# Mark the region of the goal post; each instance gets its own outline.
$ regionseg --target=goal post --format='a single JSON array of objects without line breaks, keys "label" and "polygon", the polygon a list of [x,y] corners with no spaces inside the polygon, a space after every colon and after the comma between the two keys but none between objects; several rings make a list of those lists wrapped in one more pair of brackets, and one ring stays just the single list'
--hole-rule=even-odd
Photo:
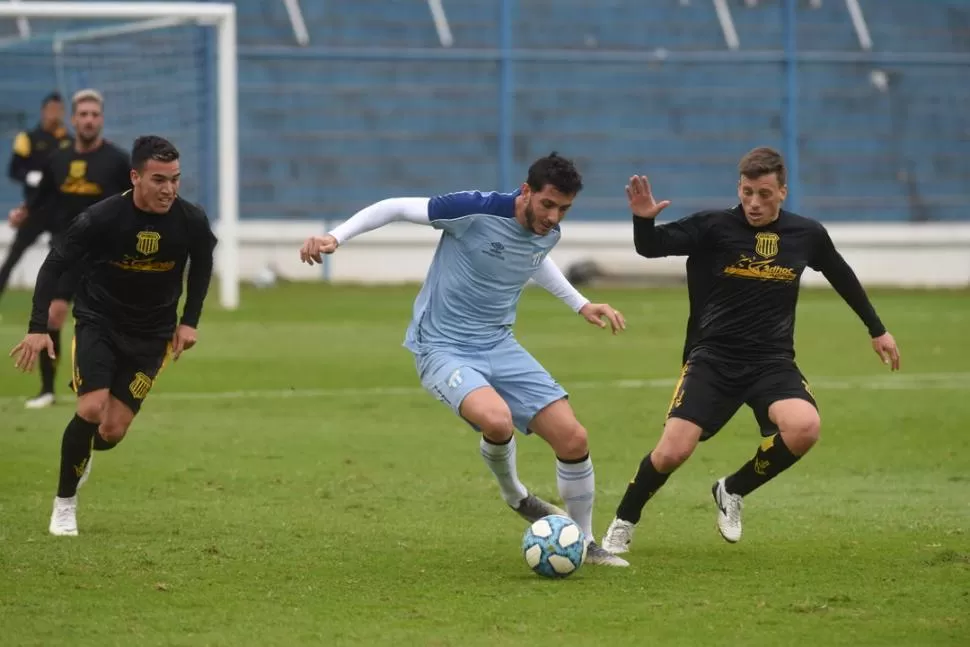
[{"label": "goal post", "polygon": [[[213,28],[216,34],[215,47],[215,166],[218,188],[215,204],[214,224],[220,241],[217,250],[216,269],[219,279],[219,299],[221,306],[227,309],[236,309],[239,304],[239,201],[238,120],[236,8],[234,4],[226,2],[71,2],[23,0],[16,2],[0,0],[0,19],[19,20],[86,20],[99,21],[90,28],[73,32],[73,36],[59,36],[52,41],[54,55],[61,56],[66,42],[85,40],[91,41],[183,24],[195,24]],[[140,134],[151,134],[152,128],[151,119],[146,117],[144,125],[139,124]],[[59,59],[55,62],[59,82],[63,74],[63,62]],[[207,153],[204,143],[196,153],[202,155]],[[127,74],[138,74],[137,65]]]}]

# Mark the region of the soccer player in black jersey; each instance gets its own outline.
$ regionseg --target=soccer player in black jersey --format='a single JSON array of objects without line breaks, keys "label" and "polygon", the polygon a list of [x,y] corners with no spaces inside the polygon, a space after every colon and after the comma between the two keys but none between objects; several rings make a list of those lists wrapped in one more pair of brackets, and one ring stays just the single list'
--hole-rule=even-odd
[{"label": "soccer player in black jersey", "polygon": [[681,374],[670,404],[663,433],[656,447],[643,459],[620,504],[601,544],[610,552],[626,552],[644,505],[703,441],[713,437],[744,403],[752,409],[764,439],[753,458],[731,475],[718,480],[711,489],[717,508],[717,526],[724,539],[732,543],[740,540],[742,499],[799,460],[818,440],[821,422],[810,386],[795,363],[793,331],[800,276],[807,267],[820,271],[866,325],[875,351],[894,371],[899,368],[899,349],[877,315],[857,277],[835,247],[825,228],[817,221],[780,209],[786,194],[786,171],[783,156],[768,147],[749,151],[739,164],[739,205],[731,209],[696,213],[679,221],[657,226],[653,220],[670,202],[654,200],[647,177],[633,177],[626,188],[634,224],[634,239],[637,252],[647,258],[686,255],[690,308]]},{"label": "soccer player in black jersey", "polygon": [[[55,92],[43,98],[40,121],[33,130],[18,132],[13,142],[12,152],[8,166],[8,177],[21,185],[25,202],[32,199],[43,176],[42,170],[51,154],[62,148],[68,148],[73,142],[73,138],[63,124],[64,108],[61,96]],[[17,208],[11,211],[7,221],[16,231],[16,235],[0,268],[0,297],[5,290],[13,270],[24,254],[50,226],[41,215],[35,218],[28,218],[25,210]]]},{"label": "soccer player in black jersey", "polygon": [[[55,240],[82,211],[102,200],[131,188],[128,154],[103,138],[103,97],[94,89],[84,89],[72,96],[72,123],[76,132],[72,147],[60,148],[47,158],[37,190],[25,204],[11,212],[11,220],[26,217],[29,221],[36,218],[46,223]],[[50,307],[48,327],[57,355],[60,349],[60,331],[66,319],[79,275],[78,273],[65,273],[56,291]],[[54,403],[56,363],[45,355],[40,358],[41,392],[25,404],[29,408],[44,408]]]},{"label": "soccer player in black jersey", "polygon": [[[30,371],[39,356],[55,354],[48,328],[48,308],[57,291],[59,281],[66,273],[82,271],[74,307],[76,326],[73,347],[73,386],[78,395],[76,413],[63,434],[59,483],[49,529],[53,535],[77,535],[76,490],[91,470],[91,450],[109,450],[122,440],[169,355],[174,360],[196,343],[196,331],[212,272],[215,241],[205,211],[178,196],[180,174],[177,150],[167,140],[149,135],[135,140],[131,157],[133,190],[109,198],[82,212],[53,247],[41,269],[35,287],[29,333],[11,352],[21,370]],[[188,264],[187,295],[180,322],[176,313]]]}]

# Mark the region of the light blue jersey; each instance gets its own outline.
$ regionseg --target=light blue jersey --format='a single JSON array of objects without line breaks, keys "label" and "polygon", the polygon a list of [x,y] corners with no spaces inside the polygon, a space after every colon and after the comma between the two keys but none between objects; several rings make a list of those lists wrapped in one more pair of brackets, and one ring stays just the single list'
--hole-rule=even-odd
[{"label": "light blue jersey", "polygon": [[406,335],[405,346],[415,353],[422,353],[437,347],[453,347],[468,351],[492,349],[511,335],[511,326],[515,321],[517,304],[524,288],[543,260],[560,239],[559,226],[544,236],[526,230],[515,218],[515,200],[519,193],[483,193],[475,191],[442,195],[429,199],[428,214],[431,225],[443,231],[423,286],[414,304],[412,321]]},{"label": "light blue jersey", "polygon": [[514,217],[517,194],[462,192],[431,198],[428,211],[430,223],[443,232],[423,286],[414,304],[413,318],[404,343],[415,355],[416,367],[423,386],[460,416],[462,402],[469,393],[481,387],[492,387],[508,403],[516,428],[527,434],[534,415],[550,404],[567,396],[565,391],[513,337],[511,330],[522,291],[561,236],[558,226],[543,237],[526,230]]}]

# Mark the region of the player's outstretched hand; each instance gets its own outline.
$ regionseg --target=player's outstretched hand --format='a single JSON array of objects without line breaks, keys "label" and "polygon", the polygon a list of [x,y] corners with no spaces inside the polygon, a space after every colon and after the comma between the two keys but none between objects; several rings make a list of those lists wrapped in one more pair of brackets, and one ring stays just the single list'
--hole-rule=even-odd
[{"label": "player's outstretched hand", "polygon": [[21,226],[26,219],[28,214],[26,207],[22,204],[11,209],[8,213],[8,223],[12,228],[17,229]]},{"label": "player's outstretched hand", "polygon": [[301,261],[310,265],[318,264],[322,263],[321,254],[331,254],[335,252],[338,246],[338,242],[334,236],[328,234],[323,236],[314,236],[307,239],[301,249],[300,254]]},{"label": "player's outstretched hand", "polygon": [[25,336],[23,340],[12,349],[9,355],[11,357],[16,356],[15,367],[27,373],[32,370],[40,354],[46,351],[48,355],[52,360],[56,359],[54,351],[53,341],[49,334],[43,333],[32,333]]},{"label": "player's outstretched hand", "polygon": [[625,320],[622,314],[607,304],[603,304],[587,303],[578,311],[588,322],[601,328],[605,328],[607,324],[603,319],[608,321],[614,335],[618,332],[625,329]]},{"label": "player's outstretched hand", "polygon": [[653,196],[648,178],[645,176],[632,176],[626,188],[626,192],[628,199],[630,209],[635,216],[648,219],[655,219],[661,211],[670,205],[670,200],[665,200],[658,203]]},{"label": "player's outstretched hand", "polygon": [[197,332],[195,328],[184,324],[178,326],[172,341],[172,353],[173,361],[177,361],[184,350],[191,349],[197,342]]},{"label": "player's outstretched hand", "polygon": [[890,365],[892,372],[900,369],[900,354],[895,340],[891,334],[887,332],[882,335],[872,339],[872,347],[884,364]]}]

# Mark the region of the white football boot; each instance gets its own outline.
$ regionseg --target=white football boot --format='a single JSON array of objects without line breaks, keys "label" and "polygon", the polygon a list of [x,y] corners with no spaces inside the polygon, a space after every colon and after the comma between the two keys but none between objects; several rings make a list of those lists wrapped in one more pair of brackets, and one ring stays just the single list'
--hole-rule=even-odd
[{"label": "white football boot", "polygon": [[55,397],[53,393],[42,393],[37,396],[26,400],[24,407],[33,410],[47,408],[55,404]]},{"label": "white football boot", "polygon": [[742,533],[742,526],[741,513],[743,505],[743,499],[740,495],[728,493],[725,488],[725,478],[720,478],[711,489],[718,510],[717,519],[717,528],[724,539],[730,543],[734,543],[740,540]]},{"label": "white football boot", "polygon": [[49,528],[50,535],[58,536],[78,536],[76,517],[77,498],[76,495],[72,497],[66,498],[55,497]]},{"label": "white football boot", "polygon": [[629,562],[598,545],[596,542],[592,541],[587,545],[587,550],[585,563],[596,565],[601,565],[617,567],[629,567]]},{"label": "white football boot", "polygon": [[633,523],[616,518],[614,518],[607,530],[602,540],[602,547],[611,553],[616,554],[620,554],[628,552],[634,534],[635,526]]}]

